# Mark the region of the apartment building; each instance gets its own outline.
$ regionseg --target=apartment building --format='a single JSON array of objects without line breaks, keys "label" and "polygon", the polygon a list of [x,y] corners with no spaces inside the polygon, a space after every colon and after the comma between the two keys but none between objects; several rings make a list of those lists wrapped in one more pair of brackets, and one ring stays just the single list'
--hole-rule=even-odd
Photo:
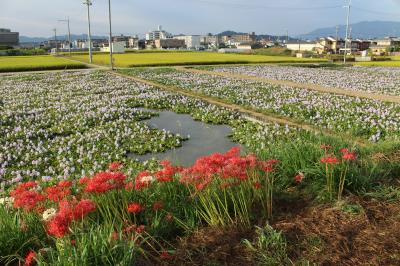
[{"label": "apartment building", "polygon": [[201,39],[200,35],[177,35],[179,36],[175,36],[174,39],[181,40],[183,40],[187,49],[198,49],[201,45]]},{"label": "apartment building", "polygon": [[163,30],[161,25],[159,25],[157,30],[151,31],[147,33],[146,34],[146,41],[151,41],[165,39],[169,39],[173,38],[173,35]]}]

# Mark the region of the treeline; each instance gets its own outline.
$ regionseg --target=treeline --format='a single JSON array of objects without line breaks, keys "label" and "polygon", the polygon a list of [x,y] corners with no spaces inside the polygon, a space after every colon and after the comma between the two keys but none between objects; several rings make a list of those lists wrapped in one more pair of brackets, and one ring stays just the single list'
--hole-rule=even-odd
[{"label": "treeline", "polygon": [[6,46],[0,46],[0,56],[26,56],[39,55],[43,55],[48,54],[47,50],[46,49],[38,48],[14,48]]}]

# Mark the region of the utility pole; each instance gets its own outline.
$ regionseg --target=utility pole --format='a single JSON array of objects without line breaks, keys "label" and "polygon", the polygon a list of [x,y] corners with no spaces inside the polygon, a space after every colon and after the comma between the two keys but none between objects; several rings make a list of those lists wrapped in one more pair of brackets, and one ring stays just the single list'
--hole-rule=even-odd
[{"label": "utility pole", "polygon": [[286,44],[288,44],[289,40],[289,34],[287,29],[286,31]]},{"label": "utility pole", "polygon": [[87,5],[87,10],[88,28],[88,33],[89,51],[89,62],[92,63],[92,48],[91,35],[90,18],[90,7],[92,4],[91,0],[85,0],[85,2],[83,4]]},{"label": "utility pole", "polygon": [[111,0],[108,0],[109,10],[109,40],[110,56],[110,60],[111,70],[114,70],[113,58],[113,54],[112,39],[112,32],[111,15]]},{"label": "utility pole", "polygon": [[57,48],[58,50],[57,41],[57,29],[55,28],[53,29],[54,33],[54,35],[55,39],[54,37],[55,41],[55,50],[56,56],[58,51]]},{"label": "utility pole", "polygon": [[[347,8],[347,12],[346,29],[345,46],[344,60],[344,64],[346,64],[347,48],[347,44],[349,36],[349,26],[350,20],[351,4],[351,0],[348,0],[348,5],[344,7]],[[349,45],[351,46],[351,44]],[[351,47],[350,48],[351,51]]]},{"label": "utility pole", "polygon": [[339,25],[337,25],[336,28],[336,40],[338,40],[339,36]]},{"label": "utility pole", "polygon": [[66,20],[57,20],[60,22],[67,22],[68,30],[68,42],[69,56],[71,56],[71,40],[70,25],[70,21],[68,16]]}]

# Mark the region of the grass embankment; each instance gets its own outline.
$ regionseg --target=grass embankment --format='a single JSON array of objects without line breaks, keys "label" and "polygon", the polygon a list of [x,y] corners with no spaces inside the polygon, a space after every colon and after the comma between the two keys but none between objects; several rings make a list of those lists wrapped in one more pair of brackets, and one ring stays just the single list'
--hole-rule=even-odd
[{"label": "grass embankment", "polygon": [[[318,59],[299,59],[294,57],[284,56],[244,55],[246,54],[223,54],[207,52],[162,52],[157,53],[138,53],[116,54],[114,55],[115,65],[118,67],[155,66],[191,65],[201,65],[224,64],[231,64],[264,63],[296,63],[319,62],[324,62],[324,60]],[[96,54],[92,56],[94,64],[103,65],[109,65],[109,54]],[[87,62],[88,58],[87,55],[76,55],[71,58],[83,62]]]},{"label": "grass embankment", "polygon": [[78,62],[74,62],[64,58],[46,55],[42,56],[4,56],[0,57],[0,72],[7,72],[30,71],[49,70],[66,69],[70,69],[85,68],[84,64]]}]

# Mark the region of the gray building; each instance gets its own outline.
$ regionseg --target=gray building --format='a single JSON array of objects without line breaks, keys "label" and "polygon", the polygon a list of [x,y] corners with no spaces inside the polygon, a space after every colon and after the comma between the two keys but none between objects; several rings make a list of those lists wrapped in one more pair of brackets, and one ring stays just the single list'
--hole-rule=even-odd
[{"label": "gray building", "polygon": [[19,33],[17,32],[11,32],[11,30],[2,28],[0,28],[0,46],[18,46],[19,44]]}]

